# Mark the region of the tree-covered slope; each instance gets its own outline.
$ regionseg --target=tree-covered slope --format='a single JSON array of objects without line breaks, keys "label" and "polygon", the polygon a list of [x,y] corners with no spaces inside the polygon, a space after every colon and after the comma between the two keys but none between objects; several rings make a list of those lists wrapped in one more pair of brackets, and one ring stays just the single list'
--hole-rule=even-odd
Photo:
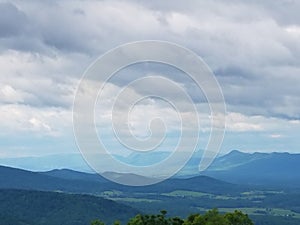
[{"label": "tree-covered slope", "polygon": [[107,223],[111,223],[115,220],[125,221],[139,212],[137,210],[119,203],[98,197],[88,195],[70,194],[51,192],[32,191],[20,190],[0,190],[0,225],[87,225],[94,219],[98,218]]}]

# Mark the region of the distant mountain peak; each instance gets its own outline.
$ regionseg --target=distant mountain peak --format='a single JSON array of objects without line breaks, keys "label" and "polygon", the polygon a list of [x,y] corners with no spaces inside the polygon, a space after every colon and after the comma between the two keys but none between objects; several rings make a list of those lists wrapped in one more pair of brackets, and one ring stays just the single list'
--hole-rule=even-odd
[{"label": "distant mountain peak", "polygon": [[238,150],[235,149],[231,151],[226,155],[233,155],[240,154],[238,155],[245,154],[250,154],[248,153],[242,152]]}]

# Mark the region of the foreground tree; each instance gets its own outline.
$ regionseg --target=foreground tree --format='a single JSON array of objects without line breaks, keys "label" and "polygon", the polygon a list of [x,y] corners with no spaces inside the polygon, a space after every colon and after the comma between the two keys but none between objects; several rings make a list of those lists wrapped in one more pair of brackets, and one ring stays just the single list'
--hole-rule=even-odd
[{"label": "foreground tree", "polygon": [[250,219],[247,214],[243,214],[241,211],[235,210],[234,213],[226,213],[224,216],[224,217],[227,221],[228,219],[229,225],[253,225],[253,223]]},{"label": "foreground tree", "polygon": [[[252,221],[249,219],[248,215],[241,212],[237,210],[232,213],[220,214],[217,209],[207,211],[204,215],[198,214],[191,214],[188,218],[184,220],[178,217],[169,217],[171,218],[166,217],[167,211],[162,210],[160,214],[154,215],[143,215],[139,214],[134,217],[130,219],[127,225],[254,225]],[[98,220],[96,220],[91,223],[91,225],[104,225],[104,223]],[[116,225],[121,225],[118,221]]]},{"label": "foreground tree", "polygon": [[91,225],[105,225],[105,223],[99,220],[95,220],[91,222]]},{"label": "foreground tree", "polygon": [[210,210],[203,215],[197,214],[190,215],[185,221],[183,225],[253,225],[253,223],[250,219],[247,214],[242,213],[241,211],[237,211],[237,210],[232,213],[220,214],[217,209],[212,209],[214,210]]},{"label": "foreground tree", "polygon": [[166,218],[167,211],[166,210],[162,210],[160,214],[156,215],[140,215],[140,214],[129,220],[128,225],[182,225],[184,221],[178,217],[170,218]]}]

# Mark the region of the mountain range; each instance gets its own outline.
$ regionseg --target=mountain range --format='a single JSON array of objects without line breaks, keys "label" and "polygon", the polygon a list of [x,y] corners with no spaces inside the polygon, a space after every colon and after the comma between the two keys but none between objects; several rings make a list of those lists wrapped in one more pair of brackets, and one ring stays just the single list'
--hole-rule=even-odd
[{"label": "mountain range", "polygon": [[[175,178],[188,178],[202,175],[212,177],[216,179],[243,185],[258,185],[300,187],[300,163],[300,154],[280,153],[246,153],[234,150],[227,154],[219,157],[218,156],[206,171],[200,173],[198,169],[199,164],[202,155],[202,151],[197,151],[182,170],[173,177]],[[103,182],[107,180],[94,174],[80,155],[73,154],[71,155],[60,155],[52,156],[9,159],[0,159],[0,165],[4,165],[8,167],[16,167],[31,171],[44,171],[39,173],[41,175],[49,175],[56,178],[76,178],[80,179],[84,178],[86,182]],[[154,152],[147,158],[147,164],[162,158],[170,153],[158,153]],[[139,162],[145,160],[141,154],[134,154],[125,159],[128,163]],[[150,179],[148,178],[138,177],[138,175],[131,174],[114,174],[120,179]]]},{"label": "mountain range", "polygon": [[[246,188],[239,185],[229,183],[205,176],[198,176],[190,178],[182,179],[177,178],[169,179],[157,184],[147,186],[135,187],[127,186],[118,184],[105,179],[101,175],[79,172],[65,169],[59,170],[54,170],[46,172],[34,172],[8,167],[0,166],[0,189],[22,189],[31,190],[54,191],[77,193],[99,194],[105,191],[117,190],[128,193],[134,193],[139,192],[143,193],[148,192],[153,192],[160,193],[169,192],[177,190],[184,190],[217,193],[233,193],[242,190],[246,190]],[[132,174],[114,174],[124,179],[137,179],[136,175]]]},{"label": "mountain range", "polygon": [[[192,158],[179,174],[160,183],[152,185],[131,187],[114,183],[97,174],[73,170],[69,168],[62,168],[45,171],[32,171],[0,165],[0,225],[12,224],[17,225],[55,225],[61,223],[65,224],[84,225],[97,218],[109,223],[116,219],[124,221],[138,212],[155,213],[162,209],[167,209],[173,217],[177,215],[183,216],[216,207],[226,211],[239,208],[250,213],[256,224],[270,224],[274,225],[287,224],[295,225],[300,223],[300,211],[299,202],[300,196],[299,169],[300,155],[285,153],[256,153],[250,154],[234,150],[228,154],[217,158],[206,171],[199,173],[198,166],[200,157],[200,151]],[[152,179],[135,174],[105,172],[121,180],[128,179]],[[135,155],[135,160],[140,156]]]},{"label": "mountain range", "polygon": [[203,175],[211,176],[215,178],[239,184],[265,185],[269,186],[296,187],[300,187],[300,154],[280,153],[245,153],[235,150],[224,156],[217,158],[205,172],[201,173]]}]

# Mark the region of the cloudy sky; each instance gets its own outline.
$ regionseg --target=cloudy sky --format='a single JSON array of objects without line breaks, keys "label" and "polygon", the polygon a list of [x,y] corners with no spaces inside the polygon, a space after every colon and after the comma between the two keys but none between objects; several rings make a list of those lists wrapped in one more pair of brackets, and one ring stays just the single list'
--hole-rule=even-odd
[{"label": "cloudy sky", "polygon": [[[239,0],[229,1],[127,1],[106,0],[74,1],[23,1],[0,1],[0,157],[36,156],[65,153],[78,153],[73,133],[72,118],[73,99],[82,74],[98,57],[116,46],[130,42],[144,40],[160,40],[172,42],[190,49],[203,58],[214,73],[223,91],[227,108],[226,120],[227,128],[221,152],[225,153],[233,149],[237,149],[247,152],[270,152],[277,151],[300,152],[300,13],[300,1],[292,0],[243,1]],[[133,109],[130,122],[135,136],[147,136],[147,121],[153,117],[165,117],[170,132],[168,136],[175,139],[177,115],[162,102],[151,99]],[[157,74],[171,77],[177,72],[163,66],[146,64],[120,71],[120,77],[108,83],[105,101],[113,101],[122,87],[136,77]],[[201,107],[203,97],[199,90],[195,90],[190,80],[184,79],[177,75],[175,82],[186,88],[200,111],[198,117],[205,116],[205,109]],[[162,91],[171,96],[177,94],[158,83],[146,83],[159,93]],[[104,110],[98,122],[99,127],[109,126],[110,113]],[[119,147],[108,132],[105,137],[104,142],[113,149]],[[133,94],[143,97],[144,86],[132,87]],[[207,137],[209,131],[204,121],[201,128],[203,138]],[[105,102],[98,102],[99,109],[105,109]],[[199,144],[199,148],[205,148],[205,140]]]}]

